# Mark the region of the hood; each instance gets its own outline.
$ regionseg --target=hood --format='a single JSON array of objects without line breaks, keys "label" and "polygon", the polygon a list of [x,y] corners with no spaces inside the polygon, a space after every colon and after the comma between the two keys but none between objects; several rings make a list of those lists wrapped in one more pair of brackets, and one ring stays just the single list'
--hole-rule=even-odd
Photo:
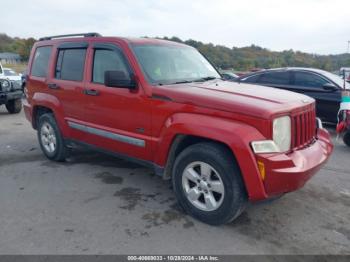
[{"label": "hood", "polygon": [[153,95],[157,95],[166,97],[177,103],[182,103],[225,111],[244,114],[265,119],[270,119],[272,115],[287,113],[298,110],[303,110],[315,101],[314,99],[304,95],[292,92],[269,87],[231,82],[218,80],[204,82],[159,86],[154,88]]},{"label": "hood", "polygon": [[21,81],[21,76],[19,75],[17,76],[5,76],[5,78],[11,81]]}]

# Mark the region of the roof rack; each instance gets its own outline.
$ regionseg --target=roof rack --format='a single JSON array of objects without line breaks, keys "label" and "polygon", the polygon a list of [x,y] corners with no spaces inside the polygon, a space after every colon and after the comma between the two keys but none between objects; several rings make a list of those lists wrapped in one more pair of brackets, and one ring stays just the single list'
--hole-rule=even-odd
[{"label": "roof rack", "polygon": [[45,37],[39,38],[39,41],[49,40],[58,38],[73,37],[79,36],[86,37],[101,37],[102,35],[98,33],[94,32],[89,32],[91,33],[84,33],[74,34],[58,35]]}]

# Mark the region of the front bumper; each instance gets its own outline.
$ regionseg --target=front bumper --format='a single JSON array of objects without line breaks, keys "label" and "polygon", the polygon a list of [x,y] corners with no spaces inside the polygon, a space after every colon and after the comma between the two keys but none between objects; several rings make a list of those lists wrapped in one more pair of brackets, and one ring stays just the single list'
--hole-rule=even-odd
[{"label": "front bumper", "polygon": [[299,150],[294,151],[288,154],[277,154],[271,155],[261,154],[257,155],[257,160],[264,164],[266,172],[265,178],[263,182],[267,196],[270,197],[293,191],[301,187],[325,164],[332,152],[333,148],[329,133],[325,129],[321,128],[317,132],[317,138],[315,142],[307,147]]},{"label": "front bumper", "polygon": [[23,94],[24,93],[20,90],[17,91],[7,92],[0,93],[0,104],[6,104],[8,101],[22,98]]}]

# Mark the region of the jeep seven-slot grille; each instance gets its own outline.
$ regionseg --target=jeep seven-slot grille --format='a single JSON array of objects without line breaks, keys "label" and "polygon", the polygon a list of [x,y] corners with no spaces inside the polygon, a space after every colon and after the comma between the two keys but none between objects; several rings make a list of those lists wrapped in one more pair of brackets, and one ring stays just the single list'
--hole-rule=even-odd
[{"label": "jeep seven-slot grille", "polygon": [[314,141],[316,133],[316,115],[315,110],[314,108],[310,110],[299,114],[292,117],[293,134],[292,137],[292,148],[298,148],[306,146]]}]

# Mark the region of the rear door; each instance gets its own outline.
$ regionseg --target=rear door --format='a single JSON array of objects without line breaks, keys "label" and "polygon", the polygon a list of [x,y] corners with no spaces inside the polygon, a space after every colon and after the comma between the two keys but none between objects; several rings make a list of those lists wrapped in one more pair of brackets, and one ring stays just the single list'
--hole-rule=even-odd
[{"label": "rear door", "polygon": [[84,97],[83,93],[85,84],[84,81],[85,64],[88,45],[88,42],[75,42],[73,43],[63,43],[58,45],[55,55],[55,62],[53,75],[47,85],[54,95],[58,97],[62,106],[65,118],[80,120],[84,117]]},{"label": "rear door", "polygon": [[312,72],[304,71],[294,71],[292,77],[292,82],[295,91],[299,92],[314,98],[316,101],[316,108],[318,117],[325,121],[330,122],[337,122],[337,115],[341,99],[341,90],[339,89],[332,91],[324,90],[323,86],[328,83],[334,84],[330,80],[324,77]]}]

